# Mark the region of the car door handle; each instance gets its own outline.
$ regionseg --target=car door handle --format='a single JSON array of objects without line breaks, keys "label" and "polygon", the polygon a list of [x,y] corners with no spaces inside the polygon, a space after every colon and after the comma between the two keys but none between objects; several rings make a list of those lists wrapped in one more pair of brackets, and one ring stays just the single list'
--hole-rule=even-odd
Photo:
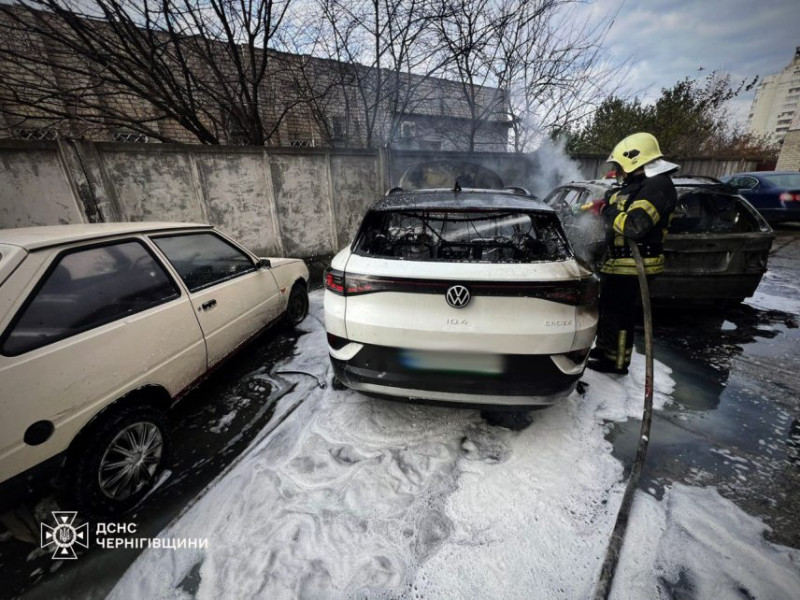
[{"label": "car door handle", "polygon": [[217,302],[214,298],[202,304],[199,309],[201,311],[208,310],[216,306]]}]

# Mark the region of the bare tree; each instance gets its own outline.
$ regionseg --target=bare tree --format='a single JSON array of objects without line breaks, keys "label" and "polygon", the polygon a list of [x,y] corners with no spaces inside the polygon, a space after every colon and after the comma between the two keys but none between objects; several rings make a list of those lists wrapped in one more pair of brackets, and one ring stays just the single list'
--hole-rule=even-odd
[{"label": "bare tree", "polygon": [[462,104],[471,123],[464,133],[470,149],[474,151],[477,132],[489,128],[499,132],[503,125],[512,127],[514,149],[518,151],[528,150],[541,139],[542,133],[567,126],[593,109],[607,94],[606,87],[619,73],[603,64],[603,44],[605,36],[613,21],[609,17],[594,25],[576,18],[576,7],[582,3],[573,0],[456,0],[437,22],[440,50],[449,54],[448,76],[460,84],[461,94],[452,100],[454,112]]},{"label": "bare tree", "polygon": [[574,16],[564,11],[581,3],[576,0],[313,0],[290,4],[293,0],[14,0],[0,4],[0,107],[7,129],[53,123],[77,136],[117,128],[165,141],[197,140],[203,143],[278,143],[289,128],[321,131],[327,142],[374,146],[394,143],[406,118],[437,127],[440,137],[452,137],[454,146],[476,150],[483,140],[505,148],[511,127],[516,150],[529,149],[536,132],[565,126],[584,115],[602,93],[611,72],[602,68],[601,49],[608,22],[595,27],[571,25]]},{"label": "bare tree", "polygon": [[284,23],[290,0],[20,0],[0,6],[0,63],[4,66],[0,92],[5,119],[11,127],[23,125],[34,118],[81,123],[87,128],[117,126],[170,142],[186,132],[202,143],[215,144],[226,142],[264,144],[274,135],[284,117],[302,98],[288,89],[297,82],[285,72],[303,67],[304,57],[280,57],[268,47]]},{"label": "bare tree", "polygon": [[508,71],[496,69],[495,65],[501,46],[498,35],[506,30],[509,17],[506,9],[509,5],[508,1],[482,0],[455,0],[444,10],[439,12],[436,21],[437,42],[440,52],[447,57],[446,66],[447,76],[457,82],[460,93],[448,99],[447,108],[453,116],[469,118],[466,132],[452,131],[455,136],[465,136],[469,151],[475,150],[476,135],[480,129],[486,127],[490,116],[503,113],[506,99],[502,89],[507,82]]},{"label": "bare tree", "polygon": [[613,15],[609,15],[594,24],[576,14],[580,4],[569,1],[546,2],[515,8],[511,29],[519,34],[503,44],[499,59],[500,68],[508,71],[509,109],[514,150],[518,152],[532,150],[546,136],[569,128],[587,118],[612,91],[618,96],[626,97],[631,92],[622,83],[628,71],[627,63],[612,65],[605,57],[605,38],[613,22]]},{"label": "bare tree", "polygon": [[442,11],[442,1],[426,0],[316,0],[322,21],[317,38],[326,40],[323,55],[345,68],[340,69],[342,86],[348,89],[344,96],[356,102],[347,108],[353,111],[348,117],[358,124],[366,146],[389,145],[397,136],[403,115],[430,101],[432,86],[428,85],[429,81],[441,73],[447,58],[436,52],[433,24],[435,11]]}]

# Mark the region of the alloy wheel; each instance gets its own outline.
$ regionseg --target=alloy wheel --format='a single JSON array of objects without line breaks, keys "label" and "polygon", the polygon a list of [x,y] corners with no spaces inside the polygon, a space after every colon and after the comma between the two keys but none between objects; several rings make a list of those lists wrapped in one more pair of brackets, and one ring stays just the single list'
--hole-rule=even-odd
[{"label": "alloy wheel", "polygon": [[101,458],[98,473],[99,486],[104,495],[116,501],[123,501],[152,484],[161,462],[164,440],[160,428],[151,422],[142,421],[128,425],[115,436]]}]

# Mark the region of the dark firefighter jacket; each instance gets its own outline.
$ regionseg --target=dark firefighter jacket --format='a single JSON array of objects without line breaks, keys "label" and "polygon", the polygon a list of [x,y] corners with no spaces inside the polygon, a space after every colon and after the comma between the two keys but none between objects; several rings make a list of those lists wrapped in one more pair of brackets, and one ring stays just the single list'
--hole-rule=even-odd
[{"label": "dark firefighter jacket", "polygon": [[643,259],[645,271],[648,275],[654,275],[662,272],[664,267],[663,240],[677,202],[677,195],[669,174],[661,174],[648,178],[644,174],[628,177],[620,190],[611,195],[608,205],[602,214],[606,222],[606,232],[607,249],[601,272],[609,274],[636,275],[635,261],[625,240],[626,236],[636,241]]}]

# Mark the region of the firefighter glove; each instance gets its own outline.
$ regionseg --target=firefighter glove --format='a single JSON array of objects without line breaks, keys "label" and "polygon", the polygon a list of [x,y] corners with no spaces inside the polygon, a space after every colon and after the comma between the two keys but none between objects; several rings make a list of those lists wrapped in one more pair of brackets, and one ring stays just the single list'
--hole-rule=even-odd
[{"label": "firefighter glove", "polygon": [[586,212],[588,211],[595,215],[601,215],[608,204],[605,200],[590,200],[585,203],[578,208],[582,212]]}]

